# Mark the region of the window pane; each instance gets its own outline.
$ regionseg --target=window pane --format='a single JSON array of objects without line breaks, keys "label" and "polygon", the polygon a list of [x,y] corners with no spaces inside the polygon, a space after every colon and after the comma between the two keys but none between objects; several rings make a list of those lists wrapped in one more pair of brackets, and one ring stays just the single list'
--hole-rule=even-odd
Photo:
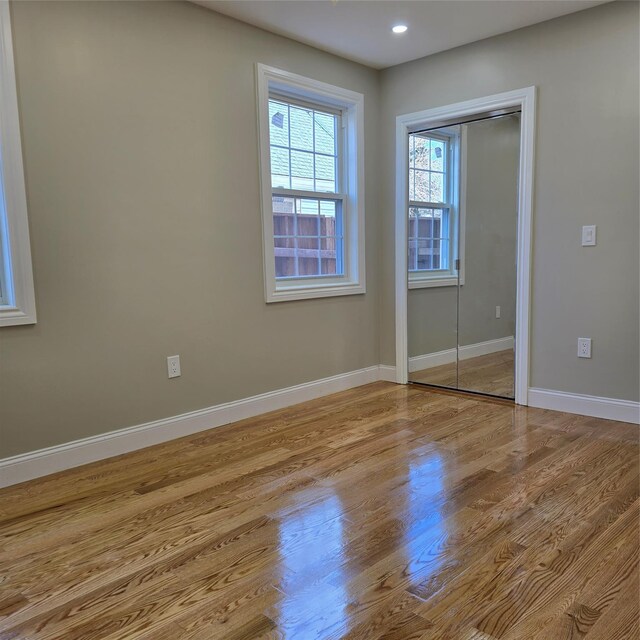
[{"label": "window pane", "polygon": [[331,155],[337,155],[335,130],[336,124],[336,117],[331,115],[315,112],[315,152]]},{"label": "window pane", "polygon": [[418,134],[411,134],[409,142],[409,196],[412,201],[442,203],[447,202],[446,186],[447,182],[446,169],[446,141],[440,139]]},{"label": "window pane", "polygon": [[334,157],[316,155],[316,165],[315,169],[316,173],[316,191],[335,192],[336,190],[335,177],[335,164],[336,162]]},{"label": "window pane", "polygon": [[342,234],[338,205],[335,201],[320,201],[320,248],[321,252],[320,269],[321,275],[335,275],[342,272]]},{"label": "window pane", "polygon": [[343,271],[342,267],[343,245],[343,237],[337,236],[334,238],[324,238],[325,246],[322,246],[321,275],[328,276],[342,275]]},{"label": "window pane", "polygon": [[315,199],[305,198],[297,198],[296,201],[296,212],[300,215],[306,215],[317,216],[319,211],[319,201]]},{"label": "window pane", "polygon": [[313,176],[314,172],[313,161],[314,163],[313,153],[291,150],[291,188],[301,190],[314,191],[314,185]]},{"label": "window pane", "polygon": [[273,213],[275,268],[277,278],[308,277],[316,277],[324,275],[343,275],[343,238],[341,201],[273,196]]},{"label": "window pane", "polygon": [[[323,224],[329,224],[332,222],[327,219],[333,219],[333,224],[335,224],[335,220],[337,212],[337,202],[330,200],[324,200],[320,202],[320,207],[319,207],[321,219],[325,221]],[[332,234],[324,234],[327,235],[334,235]]]},{"label": "window pane", "polygon": [[448,209],[419,207],[409,207],[409,229],[410,241],[408,261],[410,271],[426,271],[448,269],[449,230],[448,225],[449,216]]},{"label": "window pane", "polygon": [[313,111],[309,109],[305,109],[294,106],[290,106],[291,148],[313,151]]},{"label": "window pane", "polygon": [[287,257],[281,256],[276,253],[275,262],[275,268],[276,278],[282,278],[295,277],[297,269],[297,260],[293,257]]},{"label": "window pane", "polygon": [[430,169],[437,171],[444,171],[445,153],[445,145],[444,141],[436,139],[431,139],[431,149],[430,156],[431,164]]},{"label": "window pane", "polygon": [[319,226],[319,218],[317,214],[298,215],[297,224],[297,234],[300,240],[299,246],[305,248],[318,248]]},{"label": "window pane", "polygon": [[270,100],[269,105],[270,137],[270,143],[273,145],[288,146],[289,136],[289,114],[288,105],[276,101]]},{"label": "window pane", "polygon": [[432,257],[432,269],[441,269],[445,268],[442,262],[442,248],[443,240],[433,240]]},{"label": "window pane", "polygon": [[429,171],[415,170],[415,191],[413,200],[426,202],[430,201],[429,194]]},{"label": "window pane", "polygon": [[[274,236],[288,236],[290,237],[295,235],[295,230],[294,225],[295,219],[293,215],[294,211],[294,202],[292,198],[277,197],[273,197],[273,214]],[[284,215],[276,215],[278,214],[286,214]]]},{"label": "window pane", "polygon": [[283,149],[276,147],[271,147],[271,161],[272,187],[281,188],[290,188],[289,167],[289,152],[287,149]]},{"label": "window pane", "polygon": [[300,250],[299,257],[313,258],[318,259],[318,252],[320,242],[319,237],[316,235],[312,237],[304,236],[298,238],[298,246]]},{"label": "window pane", "polygon": [[444,174],[440,173],[431,172],[430,188],[428,201],[435,203],[440,202],[444,202]]},{"label": "window pane", "polygon": [[425,240],[419,239],[417,242],[417,270],[428,270],[433,268],[432,263],[433,246],[434,240]]},{"label": "window pane", "polygon": [[329,258],[323,258],[321,264],[321,275],[337,275],[336,270],[336,260]]},{"label": "window pane", "polygon": [[338,129],[338,116],[293,104],[288,105],[279,100],[270,99],[269,104],[270,126],[270,146],[272,174],[272,188],[280,188],[333,193],[337,192],[337,150],[336,133]]},{"label": "window pane", "polygon": [[419,136],[413,136],[415,148],[414,151],[414,166],[417,168],[426,169],[430,169],[429,152],[430,145],[429,144],[429,139]]},{"label": "window pane", "polygon": [[435,224],[436,222],[433,217],[429,216],[430,217],[421,217],[417,219],[418,229],[416,237],[421,238],[430,238],[439,237],[436,231]]}]

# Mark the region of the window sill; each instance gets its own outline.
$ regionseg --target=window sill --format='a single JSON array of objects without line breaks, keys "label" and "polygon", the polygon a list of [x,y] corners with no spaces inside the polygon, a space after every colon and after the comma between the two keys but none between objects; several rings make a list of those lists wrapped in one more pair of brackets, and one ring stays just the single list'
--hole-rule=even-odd
[{"label": "window sill", "polygon": [[23,311],[15,306],[5,305],[0,305],[0,326],[9,326],[31,324],[35,324],[36,322],[35,310],[30,313]]},{"label": "window sill", "polygon": [[278,287],[274,290],[269,291],[266,298],[267,303],[319,298],[343,296],[348,295],[360,295],[366,292],[365,283],[353,282],[338,283],[334,282],[333,283],[311,286],[307,284],[303,285],[288,285]]},{"label": "window sill", "polygon": [[[457,276],[436,276],[438,277],[424,278],[409,278],[408,285],[408,289],[417,289],[437,287],[457,286],[459,282]],[[463,285],[463,282],[459,283]]]}]

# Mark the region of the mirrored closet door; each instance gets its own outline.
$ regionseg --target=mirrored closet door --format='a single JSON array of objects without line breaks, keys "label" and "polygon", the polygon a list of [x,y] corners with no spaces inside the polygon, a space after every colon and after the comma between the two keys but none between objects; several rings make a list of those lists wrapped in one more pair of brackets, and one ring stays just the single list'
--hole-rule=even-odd
[{"label": "mirrored closet door", "polygon": [[485,114],[463,122],[445,123],[438,128],[415,132],[409,135],[408,280],[408,327],[409,381],[509,398],[514,398],[514,357],[516,301],[516,261],[520,140],[520,113]]}]

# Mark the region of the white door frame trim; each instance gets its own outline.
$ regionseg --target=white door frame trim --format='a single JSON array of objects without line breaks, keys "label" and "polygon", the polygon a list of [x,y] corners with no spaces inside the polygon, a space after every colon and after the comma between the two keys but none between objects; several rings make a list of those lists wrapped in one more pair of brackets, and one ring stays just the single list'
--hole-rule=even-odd
[{"label": "white door frame trim", "polygon": [[521,109],[521,125],[517,254],[516,344],[515,363],[515,400],[517,404],[528,405],[530,318],[531,265],[535,125],[536,88],[533,86],[417,112],[401,115],[396,118],[396,200],[395,223],[395,260],[396,382],[405,385],[408,381],[407,304],[407,226],[406,214],[408,203],[408,133],[420,127],[426,128],[445,119],[470,116],[492,110],[517,107]]}]

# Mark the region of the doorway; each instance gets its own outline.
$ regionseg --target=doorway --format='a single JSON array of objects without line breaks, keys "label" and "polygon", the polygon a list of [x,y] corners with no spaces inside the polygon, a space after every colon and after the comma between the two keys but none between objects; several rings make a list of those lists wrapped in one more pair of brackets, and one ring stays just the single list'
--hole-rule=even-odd
[{"label": "doorway", "polygon": [[514,399],[519,404],[527,404],[528,378],[530,248],[535,89],[530,88],[397,117],[396,278],[396,380]]}]

